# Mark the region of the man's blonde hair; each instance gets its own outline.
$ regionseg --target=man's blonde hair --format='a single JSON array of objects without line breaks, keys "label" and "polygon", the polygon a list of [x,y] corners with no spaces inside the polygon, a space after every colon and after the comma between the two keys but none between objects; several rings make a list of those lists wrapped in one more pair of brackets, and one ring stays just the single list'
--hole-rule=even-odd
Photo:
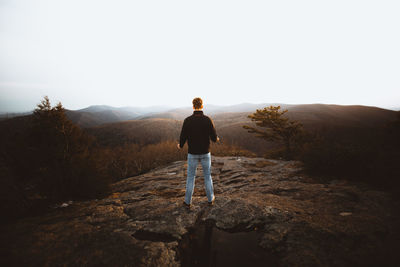
[{"label": "man's blonde hair", "polygon": [[193,106],[195,109],[199,109],[202,108],[203,102],[201,98],[197,97],[193,99],[192,104],[193,102]]}]

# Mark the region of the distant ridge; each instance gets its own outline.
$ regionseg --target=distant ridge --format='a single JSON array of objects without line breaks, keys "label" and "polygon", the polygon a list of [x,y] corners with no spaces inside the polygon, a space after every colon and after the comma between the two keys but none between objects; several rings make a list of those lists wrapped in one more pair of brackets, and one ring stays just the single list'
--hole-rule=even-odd
[{"label": "distant ridge", "polygon": [[[207,115],[213,115],[213,116],[226,113],[252,113],[259,109],[271,106],[281,106],[282,109],[286,109],[290,112],[288,114],[299,113],[307,114],[307,119],[310,119],[314,115],[310,114],[315,112],[315,116],[321,116],[320,113],[324,116],[341,117],[345,115],[344,113],[350,112],[353,116],[357,116],[357,112],[382,112],[388,114],[394,114],[395,111],[372,106],[354,105],[318,104],[295,104],[273,103],[268,103],[254,104],[244,103],[242,104],[227,106],[204,106],[204,113]],[[186,108],[173,109],[165,112],[155,113],[137,117],[136,119],[163,118],[167,118],[181,120],[193,113],[193,110],[190,106]]]},{"label": "distant ridge", "polygon": [[[256,110],[272,105],[278,105],[290,111],[286,115],[291,119],[301,122],[307,130],[347,128],[363,128],[367,131],[372,127],[380,127],[391,121],[395,121],[398,115],[398,111],[389,110],[376,107],[357,105],[311,104],[291,105],[275,103],[266,103],[264,104],[244,104],[229,106],[205,106],[204,113],[212,118],[217,129],[218,134],[223,142],[234,144],[261,155],[267,149],[271,148],[274,144],[258,138],[244,130],[242,125],[249,125],[253,123],[247,116]],[[96,106],[76,111],[67,110],[67,116],[75,123],[84,128],[99,139],[108,144],[118,144],[122,142],[146,144],[167,140],[177,140],[184,118],[194,111],[189,107],[167,109],[163,112],[150,112],[156,110],[141,110],[141,112],[149,112],[139,115],[129,108],[116,108],[105,106]],[[1,120],[0,129],[21,128],[31,119],[31,115]]]},{"label": "distant ridge", "polygon": [[[397,112],[380,108],[354,105],[355,106],[349,106],[318,104],[286,105],[280,105],[290,111],[286,114],[290,118],[301,122],[307,130],[341,128],[363,128],[367,130],[373,127],[377,127],[382,126],[391,121],[396,120]],[[192,109],[188,108],[181,108],[145,117],[139,117],[133,120],[104,124],[88,128],[88,131],[100,140],[105,140],[107,144],[111,144],[123,142],[144,143],[148,143],[152,140],[160,141],[167,140],[177,140],[182,126],[183,119],[192,113]],[[225,109],[214,107],[208,111],[205,108],[204,113],[212,118],[216,127],[218,134],[223,142],[234,144],[261,155],[266,149],[273,148],[274,144],[258,138],[246,131],[242,126],[254,124],[247,116],[253,112],[258,108],[262,108],[269,104],[260,104],[259,106],[255,105],[244,105],[237,109],[234,107],[228,107]],[[241,112],[228,112],[233,110],[241,110]],[[248,111],[242,111],[248,109]]]},{"label": "distant ridge", "polygon": [[17,113],[12,112],[8,113],[0,113],[0,120],[3,120],[11,118],[25,116],[30,115],[34,112],[21,112]]},{"label": "distant ridge", "polygon": [[171,108],[164,106],[140,107],[115,107],[104,105],[94,105],[83,109],[77,110],[68,110],[67,115],[72,121],[76,123],[82,127],[91,127],[107,123],[126,121],[136,119],[146,114],[150,115],[156,112],[162,112]]},{"label": "distant ridge", "polygon": [[[288,115],[294,119],[300,120],[307,124],[321,121],[331,120],[331,123],[342,124],[345,120],[348,123],[364,124],[377,123],[395,118],[396,111],[371,106],[355,105],[315,104],[295,104],[273,103],[262,103],[258,104],[246,103],[228,106],[205,105],[204,109],[204,113],[214,117],[218,115],[234,113],[251,113],[268,106],[275,106],[279,105],[283,109],[289,109]],[[132,107],[125,107],[117,108],[103,105],[101,106],[91,106],[84,109],[73,111],[68,111],[67,114],[70,119],[82,127],[92,127],[108,123],[136,120],[156,119],[158,118],[176,120],[182,120],[192,114],[193,110],[191,106],[178,108],[164,107],[157,106],[144,108]],[[247,121],[247,116],[242,114],[241,117]]]},{"label": "distant ridge", "polygon": [[141,114],[155,112],[162,112],[171,109],[171,107],[165,106],[159,106],[139,107],[129,107],[131,106],[123,107],[116,107],[105,105],[93,105],[86,108],[80,109],[74,111],[85,112],[99,112],[112,110],[113,111],[118,111],[122,112],[131,113]]},{"label": "distant ridge", "polygon": [[[290,110],[289,115],[301,120],[312,121],[318,117],[328,119],[338,117],[344,117],[345,113],[350,112],[355,120],[368,120],[370,116],[374,117],[378,111],[388,114],[393,114],[397,111],[372,106],[323,104],[318,103],[314,104],[296,104],[274,103],[261,103],[257,104],[249,103],[242,103],[240,104],[226,106],[212,105],[205,105],[204,112],[207,115],[214,116],[222,114],[235,113],[249,113],[272,105],[276,106],[279,105],[284,109]],[[134,107],[115,107],[107,105],[94,105],[78,110],[67,110],[67,116],[75,123],[84,128],[98,126],[103,124],[134,120],[141,120],[159,118],[177,120],[182,120],[186,117],[192,114],[193,110],[191,106],[177,108],[166,106]],[[29,115],[33,112],[25,112],[23,113],[12,113],[0,114],[0,120]],[[385,120],[386,115],[383,115],[381,119]],[[362,113],[370,114],[362,117]],[[357,119],[358,115],[361,118]]]}]

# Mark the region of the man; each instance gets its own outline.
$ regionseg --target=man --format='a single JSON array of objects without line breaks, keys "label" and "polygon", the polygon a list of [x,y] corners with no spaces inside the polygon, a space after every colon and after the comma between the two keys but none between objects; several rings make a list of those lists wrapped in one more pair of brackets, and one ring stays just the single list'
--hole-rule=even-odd
[{"label": "man", "polygon": [[211,154],[209,150],[210,148],[210,139],[214,142],[219,141],[213,122],[209,117],[203,114],[203,102],[201,98],[194,98],[192,102],[194,111],[192,115],[186,118],[185,117],[180,135],[180,140],[176,147],[182,149],[187,139],[188,142],[188,167],[187,174],[186,191],[184,203],[186,206],[190,207],[195,183],[195,178],[197,166],[199,162],[201,163],[204,176],[205,186],[208,202],[211,206],[213,204],[215,197],[213,191],[213,184],[211,174]]}]

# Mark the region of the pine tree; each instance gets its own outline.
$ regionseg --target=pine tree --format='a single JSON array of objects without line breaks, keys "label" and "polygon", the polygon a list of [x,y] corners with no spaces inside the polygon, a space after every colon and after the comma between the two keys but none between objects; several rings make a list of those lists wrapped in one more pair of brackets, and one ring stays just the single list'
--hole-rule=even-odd
[{"label": "pine tree", "polygon": [[52,107],[48,97],[46,95],[41,102],[33,112],[34,126],[33,132],[37,141],[37,144],[47,151],[52,158],[58,160],[67,161],[69,156],[71,155],[71,139],[81,135],[80,129],[69,120],[65,114],[65,110],[60,102],[56,106]]},{"label": "pine tree", "polygon": [[65,109],[60,102],[52,107],[48,97],[46,96],[33,112],[33,127],[31,133],[31,149],[35,156],[33,159],[35,176],[39,179],[42,192],[54,199],[58,198],[90,194],[97,190],[106,190],[108,181],[102,180],[93,160],[92,149],[95,140],[66,117]]},{"label": "pine tree", "polygon": [[296,140],[301,134],[303,131],[302,124],[296,121],[292,121],[283,115],[289,110],[280,110],[281,106],[270,106],[263,109],[257,109],[256,112],[248,116],[251,120],[256,122],[256,126],[266,129],[262,130],[255,127],[244,125],[243,128],[247,129],[249,133],[255,133],[257,137],[262,138],[268,141],[277,141],[282,143],[285,147],[286,158],[291,158],[292,156],[293,145],[295,144]]}]

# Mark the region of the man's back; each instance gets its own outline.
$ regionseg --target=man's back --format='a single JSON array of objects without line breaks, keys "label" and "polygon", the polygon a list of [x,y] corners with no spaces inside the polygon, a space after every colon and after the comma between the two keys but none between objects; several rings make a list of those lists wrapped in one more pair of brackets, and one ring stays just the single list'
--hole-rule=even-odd
[{"label": "man's back", "polygon": [[183,147],[184,143],[188,140],[188,153],[193,154],[205,154],[209,152],[210,144],[210,138],[213,142],[217,142],[217,136],[215,128],[213,123],[211,119],[207,116],[205,116],[201,110],[195,110],[193,114],[185,119],[183,124],[182,129],[180,136],[180,147]]},{"label": "man's back", "polygon": [[219,142],[213,122],[209,117],[204,115],[202,110],[203,106],[202,98],[194,98],[192,102],[194,111],[192,115],[186,118],[183,123],[178,146],[179,149],[183,148],[186,141],[188,141],[188,164],[187,175],[186,190],[184,204],[190,208],[194,188],[197,165],[200,162],[202,166],[205,186],[208,203],[212,205],[215,199],[213,191],[213,185],[211,173],[211,152],[209,152],[210,144],[210,139],[214,142]]}]

